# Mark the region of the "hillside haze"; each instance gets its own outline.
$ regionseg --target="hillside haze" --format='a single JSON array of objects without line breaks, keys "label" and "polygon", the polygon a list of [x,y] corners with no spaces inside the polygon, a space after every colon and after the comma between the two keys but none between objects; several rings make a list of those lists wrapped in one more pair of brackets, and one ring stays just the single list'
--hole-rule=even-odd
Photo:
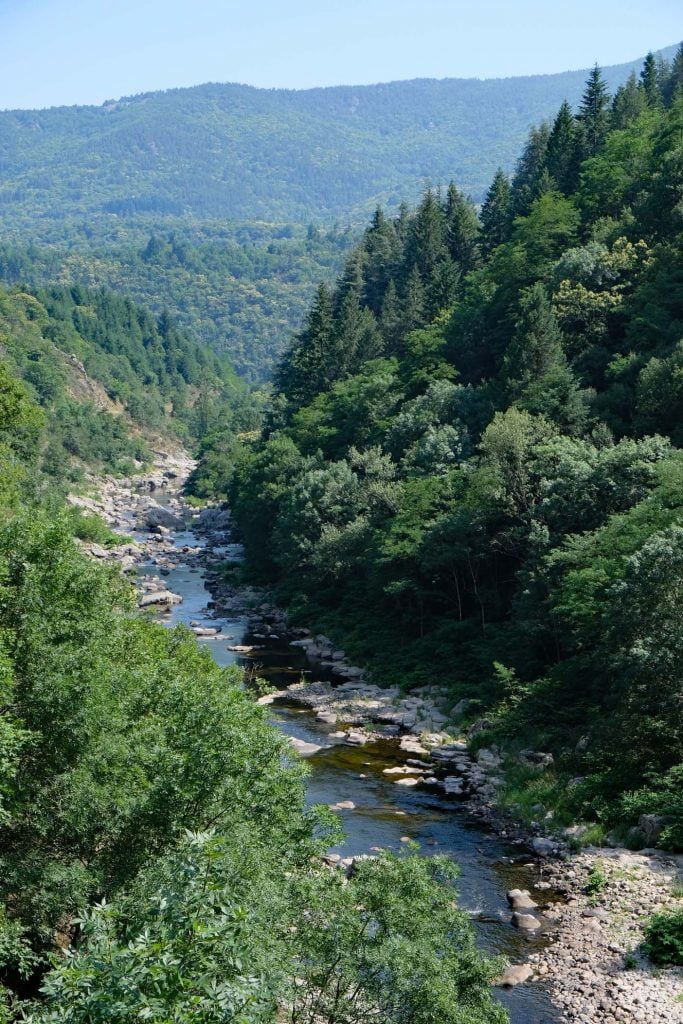
[{"label": "hillside haze", "polygon": [[[378,202],[390,208],[415,199],[425,184],[451,181],[480,201],[497,167],[512,168],[530,125],[553,115],[564,98],[577,104],[588,72],[580,70],[560,74],[489,80],[463,79],[419,80],[358,87],[350,86],[304,90],[265,90],[237,84],[214,84],[141,95],[101,105],[0,112],[0,209],[6,229],[53,241],[66,237],[73,243],[74,223],[87,218],[86,235],[100,234],[130,219],[265,221],[311,221],[363,218]],[[605,79],[613,91],[641,61],[605,68]]]}]

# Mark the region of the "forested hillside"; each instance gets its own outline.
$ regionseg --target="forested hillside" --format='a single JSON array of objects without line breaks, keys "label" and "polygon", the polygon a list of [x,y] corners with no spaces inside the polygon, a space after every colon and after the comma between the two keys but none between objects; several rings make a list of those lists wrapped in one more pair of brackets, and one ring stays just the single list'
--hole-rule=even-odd
[{"label": "forested hillside", "polygon": [[543,803],[561,824],[584,818],[594,839],[619,826],[622,839],[642,811],[662,815],[662,843],[683,849],[683,632],[680,615],[683,586],[683,384],[683,47],[665,69],[651,57],[612,97],[598,67],[591,73],[577,109],[563,102],[552,121],[533,129],[511,180],[500,170],[489,187],[479,216],[461,189],[427,190],[416,210],[392,217],[378,209],[333,291],[321,285],[303,330],[279,365],[270,420],[260,439],[233,454],[231,480],[224,477],[256,577],[274,582],[296,619],[320,628],[371,668],[376,680],[410,685],[437,680],[449,687],[463,727],[478,721],[477,743],[499,742],[509,751],[526,747],[553,752],[556,768],[544,775],[511,771],[507,799],[519,806]]},{"label": "forested hillside", "polygon": [[[498,165],[511,168],[531,124],[550,115],[565,96],[572,103],[579,99],[586,71],[553,75],[480,81],[475,79],[418,80],[370,86],[293,91],[215,84],[113,100],[100,106],[0,112],[0,204],[6,229],[56,241],[101,232],[100,222],[111,225],[138,215],[302,222],[367,214],[379,200],[391,208],[416,197],[425,178],[436,183],[453,179],[478,201]],[[622,84],[635,65],[619,65],[605,72],[612,89]]]},{"label": "forested hillside", "polygon": [[147,307],[158,316],[170,309],[176,323],[214,350],[226,355],[240,374],[255,381],[266,378],[302,320],[320,279],[334,280],[349,249],[360,233],[333,227],[324,231],[300,226],[256,224],[237,226],[215,223],[198,228],[180,227],[172,232],[155,230],[153,218],[146,227],[140,223],[116,230],[110,238],[92,239],[89,248],[46,246],[0,242],[0,281],[13,285],[40,287],[56,282],[90,288],[106,286]]},{"label": "forested hillside", "polygon": [[494,1000],[489,985],[501,966],[478,952],[468,915],[455,905],[455,867],[447,858],[385,855],[357,864],[352,879],[324,863],[323,853],[340,835],[332,812],[306,806],[302,763],[246,689],[238,669],[221,669],[186,626],[168,630],[137,611],[134,588],[114,565],[97,564],[78,548],[73,533],[92,541],[94,524],[112,545],[123,539],[63,506],[63,493],[77,481],[77,468],[130,470],[132,457],[146,457],[135,428],[203,432],[212,400],[224,407],[234,384],[216,357],[194,346],[171,326],[108,294],[56,289],[37,295],[0,293],[0,814],[0,1021],[39,1024],[169,1024],[271,1024],[286,1015],[300,1024],[355,1024],[366,1021],[460,1024],[504,1024],[507,1015]]},{"label": "forested hillside", "polygon": [[22,378],[27,397],[35,403],[37,420],[47,427],[35,452],[39,468],[54,479],[77,481],[86,465],[131,472],[134,460],[148,459],[150,438],[166,434],[187,441],[201,437],[219,423],[231,423],[244,412],[245,425],[254,425],[253,402],[247,399],[247,388],[236,377],[228,363],[178,330],[166,315],[158,319],[128,301],[102,289],[92,293],[80,288],[53,287],[31,294],[19,291],[0,291],[0,355],[7,372]]},{"label": "forested hillside", "polygon": [[[332,282],[367,213],[379,202],[395,213],[403,200],[416,200],[425,182],[455,182],[478,202],[498,164],[510,171],[531,123],[551,115],[563,98],[578,102],[585,71],[564,74],[500,80],[420,80],[365,87],[296,91],[260,90],[238,85],[211,85],[134,97],[96,107],[0,112],[0,281],[34,288],[53,283],[114,288],[160,315],[166,308],[183,328],[228,357],[240,373],[255,381],[267,378],[298,327],[320,280]],[[606,79],[613,89],[626,80],[632,64],[606,69]]]}]

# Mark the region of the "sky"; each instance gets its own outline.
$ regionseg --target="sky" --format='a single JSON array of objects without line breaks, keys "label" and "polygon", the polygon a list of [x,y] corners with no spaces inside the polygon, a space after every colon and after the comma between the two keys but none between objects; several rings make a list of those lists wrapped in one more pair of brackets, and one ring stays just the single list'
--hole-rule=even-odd
[{"label": "sky", "polygon": [[0,71],[0,108],[39,107],[78,103],[95,103],[141,92],[208,82],[240,82],[258,86],[300,88],[340,84],[362,84],[420,77],[494,77],[555,72],[624,62],[679,41],[683,36],[683,10],[680,0],[383,0],[130,0],[0,0],[0,36],[4,48]]}]

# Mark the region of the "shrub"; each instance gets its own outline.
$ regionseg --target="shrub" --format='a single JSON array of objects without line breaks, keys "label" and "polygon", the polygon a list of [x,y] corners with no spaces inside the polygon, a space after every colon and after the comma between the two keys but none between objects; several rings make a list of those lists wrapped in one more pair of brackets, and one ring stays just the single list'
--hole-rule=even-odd
[{"label": "shrub", "polygon": [[683,966],[683,906],[673,912],[666,912],[655,915],[650,921],[646,929],[645,935],[646,939],[645,949],[653,963],[662,966]]}]

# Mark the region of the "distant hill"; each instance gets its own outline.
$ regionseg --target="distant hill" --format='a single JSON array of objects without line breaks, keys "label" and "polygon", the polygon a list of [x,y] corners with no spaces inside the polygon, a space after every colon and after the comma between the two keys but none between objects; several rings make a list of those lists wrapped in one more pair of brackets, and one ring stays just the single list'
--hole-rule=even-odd
[{"label": "distant hill", "polygon": [[[424,80],[304,90],[265,90],[237,84],[210,84],[131,97],[97,106],[80,106],[0,112],[0,211],[5,229],[53,241],[103,234],[133,220],[224,219],[304,222],[364,217],[378,201],[391,208],[417,197],[426,180],[436,183],[453,180],[476,200],[481,198],[499,164],[509,170],[517,158],[530,125],[554,114],[562,100],[579,101],[587,71],[579,70],[560,74],[488,80],[466,79]],[[607,83],[615,89],[642,61],[604,68]]]}]

